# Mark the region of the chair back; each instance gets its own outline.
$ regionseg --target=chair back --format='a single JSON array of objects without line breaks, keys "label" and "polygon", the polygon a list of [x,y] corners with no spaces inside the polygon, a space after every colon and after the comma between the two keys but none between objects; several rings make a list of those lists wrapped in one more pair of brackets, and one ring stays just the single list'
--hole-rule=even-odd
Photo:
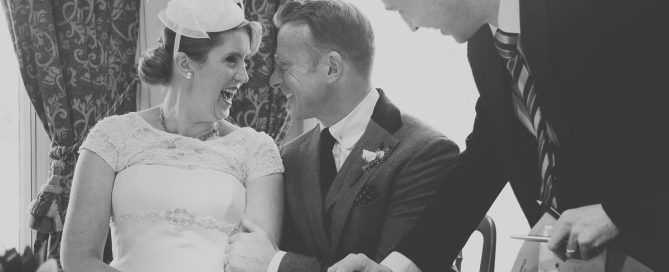
[{"label": "chair back", "polygon": [[[490,216],[486,215],[480,223],[476,230],[482,234],[483,240],[482,255],[481,257],[480,272],[494,272],[495,262],[496,238],[496,229],[495,224],[493,220]],[[461,251],[455,260],[458,271],[462,272],[461,268],[461,264],[463,257]]]}]

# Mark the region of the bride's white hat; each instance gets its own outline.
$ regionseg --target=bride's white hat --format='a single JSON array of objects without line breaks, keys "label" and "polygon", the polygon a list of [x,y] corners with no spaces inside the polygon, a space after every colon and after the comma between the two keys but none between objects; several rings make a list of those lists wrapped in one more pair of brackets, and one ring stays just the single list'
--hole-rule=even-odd
[{"label": "bride's white hat", "polygon": [[159,18],[163,23],[167,27],[176,33],[174,45],[173,57],[176,57],[182,35],[192,38],[209,38],[208,32],[219,32],[231,29],[241,24],[244,19],[244,14],[243,10],[238,4],[242,0],[172,0],[167,3],[167,8],[163,9],[159,14]]}]

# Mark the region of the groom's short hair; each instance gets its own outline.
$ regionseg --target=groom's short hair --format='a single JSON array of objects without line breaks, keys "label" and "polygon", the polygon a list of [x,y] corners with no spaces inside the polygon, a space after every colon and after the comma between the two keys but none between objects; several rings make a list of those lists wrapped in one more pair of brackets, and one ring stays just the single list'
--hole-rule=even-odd
[{"label": "groom's short hair", "polygon": [[274,24],[279,28],[287,23],[305,24],[310,28],[316,47],[318,56],[312,55],[312,61],[316,63],[321,54],[333,51],[338,52],[345,60],[350,62],[360,72],[368,76],[371,74],[375,50],[374,43],[374,36],[371,24],[365,15],[355,6],[341,0],[297,0],[287,2],[281,6],[274,16]]}]

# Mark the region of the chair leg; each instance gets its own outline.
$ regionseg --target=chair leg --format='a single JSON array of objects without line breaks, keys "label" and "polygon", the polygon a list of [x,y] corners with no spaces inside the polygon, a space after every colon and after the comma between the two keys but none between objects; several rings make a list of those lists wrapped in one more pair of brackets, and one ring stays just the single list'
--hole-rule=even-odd
[{"label": "chair leg", "polygon": [[463,258],[462,252],[463,251],[459,252],[457,257],[456,258],[455,262],[455,266],[457,270],[457,272],[462,272],[461,265]]}]

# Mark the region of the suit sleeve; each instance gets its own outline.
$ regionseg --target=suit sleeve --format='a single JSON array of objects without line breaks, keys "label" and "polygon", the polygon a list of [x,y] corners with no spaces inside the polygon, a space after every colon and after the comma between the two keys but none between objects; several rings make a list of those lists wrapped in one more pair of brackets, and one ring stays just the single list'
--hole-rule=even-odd
[{"label": "suit sleeve", "polygon": [[432,139],[429,143],[420,147],[415,154],[405,165],[393,183],[392,192],[384,219],[376,255],[371,257],[378,263],[390,254],[403,236],[415,226],[419,219],[420,214],[432,198],[441,181],[445,178],[449,170],[458,162],[459,147],[453,142],[444,136]]},{"label": "suit sleeve", "polygon": [[[286,208],[284,211],[284,215],[282,231],[282,237],[280,247],[281,250],[288,252],[294,252],[298,251],[298,241],[295,229],[292,225],[290,218],[292,218],[290,209]],[[295,154],[295,152],[290,152],[288,149],[296,147],[294,145],[290,146],[285,146],[280,147],[279,151],[284,165],[287,165],[286,162],[295,159],[291,157],[291,154]],[[289,208],[288,199],[286,198],[284,199],[285,203],[284,206]]]},{"label": "suit sleeve", "polygon": [[296,253],[300,251],[297,237],[291,224],[289,218],[291,218],[289,209],[285,209],[284,214],[284,223],[281,246],[280,249],[286,252],[279,265],[278,272],[291,271],[321,271],[324,264],[321,264],[317,258]]},{"label": "suit sleeve", "polygon": [[[281,250],[286,251],[286,253],[281,260],[277,272],[314,272],[319,271],[326,272],[329,267],[326,263],[321,262],[318,258],[297,253],[300,249],[297,243],[297,238],[295,234],[292,230],[294,229],[289,225],[290,220],[283,220],[286,224],[283,229],[283,235],[282,239]],[[285,212],[290,212],[287,208]]]},{"label": "suit sleeve", "polygon": [[412,260],[422,271],[441,271],[445,267],[449,267],[480,222],[506,183],[494,140],[490,121],[482,100],[478,100],[476,108],[477,113],[473,131],[468,137],[466,142],[467,148],[459,157],[459,163],[451,169],[446,177],[442,179],[440,186],[433,199],[423,212],[417,226],[403,238],[395,250]]},{"label": "suit sleeve", "polygon": [[287,252],[281,261],[278,272],[313,272],[320,271],[325,272],[329,267],[328,265],[319,261],[316,257],[308,256],[291,252]]}]

